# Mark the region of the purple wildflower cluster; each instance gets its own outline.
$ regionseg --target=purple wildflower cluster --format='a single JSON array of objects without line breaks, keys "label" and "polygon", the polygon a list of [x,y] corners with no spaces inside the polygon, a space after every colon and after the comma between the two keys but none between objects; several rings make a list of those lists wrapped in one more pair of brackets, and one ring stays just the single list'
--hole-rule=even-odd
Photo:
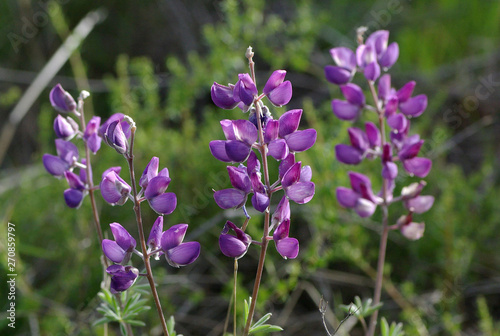
[{"label": "purple wildflower cluster", "polygon": [[[164,168],[159,171],[159,158],[153,157],[145,168],[138,184],[142,189],[134,196],[134,188],[120,176],[121,167],[111,167],[103,172],[99,187],[103,200],[112,205],[124,205],[129,199],[133,202],[139,204],[145,200],[159,216],[152,227],[147,244],[147,251],[140,252],[135,249],[136,241],[120,223],[113,223],[109,225],[115,240],[103,239],[101,243],[103,251],[107,258],[116,264],[108,267],[106,271],[111,275],[111,292],[115,293],[127,290],[140,275],[138,269],[128,265],[133,252],[144,258],[154,256],[158,260],[160,255],[164,255],[168,263],[175,268],[195,262],[200,253],[200,244],[196,242],[182,242],[189,225],[185,224],[175,225],[163,232],[163,215],[168,215],[175,210],[177,203],[176,194],[166,191],[171,180],[168,169]],[[42,162],[48,172],[58,178],[65,177],[70,187],[64,191],[64,199],[70,208],[79,208],[85,195],[92,189],[92,173],[89,156],[80,160],[77,146],[69,140],[76,138],[82,139],[87,150],[95,154],[100,148],[102,141],[131,161],[131,134],[135,125],[132,119],[120,113],[115,114],[102,124],[100,117],[92,117],[85,127],[82,104],[87,92],[81,93],[78,105],[70,94],[58,84],[50,91],[50,100],[53,107],[59,112],[68,116],[58,115],[54,121],[54,130],[57,137],[55,142],[57,155],[45,154]],[[78,117],[84,130],[80,130],[78,124],[70,115]],[[73,172],[74,168],[79,168],[79,175]]]},{"label": "purple wildflower cluster", "polygon": [[[239,164],[237,166],[229,165],[227,168],[232,188],[215,191],[214,198],[219,207],[223,209],[242,209],[248,220],[241,228],[227,220],[219,239],[220,249],[224,255],[234,258],[240,258],[245,254],[252,243],[260,244],[245,233],[249,218],[246,208],[249,195],[254,209],[269,216],[265,226],[263,240],[274,240],[277,250],[283,258],[295,258],[299,251],[299,241],[289,236],[290,224],[290,208],[289,199],[299,204],[308,203],[315,193],[315,186],[311,179],[311,168],[296,160],[296,153],[302,152],[314,146],[317,134],[315,129],[298,130],[303,110],[296,109],[287,112],[275,120],[262,100],[265,96],[275,106],[287,105],[292,95],[292,86],[290,81],[285,81],[286,71],[277,69],[271,75],[260,94],[255,83],[254,76],[247,73],[239,74],[237,84],[222,85],[215,82],[211,89],[212,100],[219,108],[230,109],[238,107],[244,112],[249,112],[249,118],[236,120],[222,119],[221,124],[226,140],[212,140],[209,146],[213,156],[222,162]],[[268,168],[268,156],[279,161],[279,170],[276,175],[277,180],[271,184]],[[281,190],[285,191],[271,218],[270,213],[272,195]],[[260,161],[254,150],[260,153]],[[272,237],[267,235],[274,230]]]},{"label": "purple wildflower cluster", "polygon": [[[337,188],[337,199],[343,207],[354,209],[360,217],[370,217],[379,205],[387,206],[397,201],[402,201],[408,212],[399,219],[392,229],[399,229],[406,238],[413,240],[421,238],[425,228],[424,223],[413,222],[412,216],[429,210],[434,202],[434,197],[420,195],[426,182],[420,181],[403,188],[400,196],[394,197],[393,193],[399,170],[397,162],[401,163],[402,168],[411,176],[426,177],[430,170],[432,163],[430,159],[417,156],[424,142],[418,134],[410,135],[410,120],[421,115],[427,107],[427,98],[424,94],[413,96],[413,91],[416,83],[412,81],[406,84],[398,90],[391,86],[391,78],[389,74],[383,74],[398,60],[399,48],[396,42],[388,44],[389,31],[380,30],[373,33],[363,42],[362,33],[358,36],[359,45],[355,52],[345,47],[334,48],[329,51],[337,66],[329,65],[325,67],[325,75],[327,80],[339,86],[345,100],[333,99],[332,104],[333,113],[341,120],[354,121],[359,119],[363,110],[373,111],[377,114],[379,125],[369,122],[364,123],[364,129],[352,127],[348,129],[350,144],[338,144],[335,148],[337,161],[350,165],[357,165],[365,159],[381,158],[383,185],[382,190],[377,194],[373,193],[369,177],[356,172],[349,172],[351,188],[341,187]],[[369,89],[374,100],[374,106],[368,105],[361,87],[351,82],[356,72],[361,72],[367,81]],[[386,124],[389,129],[388,142],[385,135]]]}]

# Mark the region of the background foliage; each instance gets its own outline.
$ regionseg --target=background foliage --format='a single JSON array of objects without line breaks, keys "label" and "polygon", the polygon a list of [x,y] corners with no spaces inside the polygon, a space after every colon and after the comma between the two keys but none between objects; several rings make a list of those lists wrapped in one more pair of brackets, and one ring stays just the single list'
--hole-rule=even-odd
[{"label": "background foliage", "polygon": [[[93,95],[87,109],[104,118],[116,112],[128,113],[138,124],[136,149],[139,172],[153,155],[159,156],[161,165],[169,168],[172,180],[169,190],[178,193],[178,209],[166,218],[167,224],[190,223],[188,240],[199,240],[203,247],[200,261],[179,271],[159,265],[154,268],[165,312],[175,315],[177,332],[187,335],[221,335],[231,290],[232,262],[218,251],[217,238],[227,217],[241,223],[240,212],[222,212],[214,203],[211,190],[229,186],[225,165],[210,156],[208,141],[222,138],[220,118],[244,118],[239,111],[221,111],[212,104],[209,91],[213,81],[226,83],[247,70],[244,53],[249,44],[256,51],[257,81],[262,84],[274,68],[286,69],[295,89],[289,108],[304,108],[302,127],[315,127],[319,133],[316,145],[300,157],[313,168],[316,195],[308,205],[292,209],[292,236],[299,238],[302,247],[298,259],[285,261],[271,248],[259,301],[260,309],[274,312],[271,322],[284,326],[286,335],[324,335],[317,305],[322,294],[331,304],[326,320],[334,326],[345,314],[339,306],[351,302],[355,296],[371,297],[377,254],[379,213],[364,221],[337,205],[335,187],[348,185],[346,167],[335,162],[333,145],[346,141],[348,123],[337,120],[330,111],[330,100],[341,93],[323,79],[323,66],[332,63],[328,51],[333,46],[354,46],[355,30],[360,25],[391,31],[390,39],[400,44],[400,59],[391,72],[396,88],[415,78],[418,93],[427,93],[430,103],[426,113],[411,124],[426,140],[424,155],[435,160],[425,192],[437,197],[432,211],[418,217],[426,222],[425,238],[411,243],[394,231],[390,236],[384,304],[381,314],[390,321],[403,321],[407,335],[449,335],[496,334],[500,324],[500,256],[497,245],[500,229],[499,123],[500,93],[500,3],[496,1],[346,1],[295,0],[291,1],[235,0],[213,1],[204,0],[124,1],[6,1],[0,2],[0,113],[4,122],[22,94],[68,33],[88,11],[101,7],[107,11],[107,19],[96,27],[76,53],[82,63],[72,58],[54,79],[76,96],[79,89],[88,89]],[[66,182],[53,179],[44,170],[40,160],[44,152],[54,153],[52,125],[55,114],[48,101],[48,87],[20,124],[0,169],[0,227],[6,233],[7,221],[17,224],[17,335],[96,335],[103,331],[90,325],[96,320],[101,274],[98,245],[87,200],[78,212],[65,207],[62,195]],[[98,198],[103,225],[117,220],[134,233],[134,217],[129,203],[122,208],[111,207]],[[258,257],[256,248],[240,261],[239,303],[248,297]],[[125,164],[110,148],[102,148],[94,164],[95,180],[106,167]],[[161,333],[153,310],[141,318],[154,336]],[[1,299],[0,334],[12,331],[6,327],[6,300]],[[1,276],[7,275],[5,238],[1,240]],[[146,230],[153,224],[156,215],[144,207]],[[12,33],[27,39],[15,49],[11,41]],[[36,27],[36,33],[26,37],[26,21]],[[72,79],[83,76],[90,78],[87,88]],[[401,176],[400,186],[409,184],[414,178]],[[380,169],[367,164],[355,170]],[[390,217],[394,222],[399,214],[392,208]],[[1,281],[1,293],[6,293],[6,281]],[[36,21],[43,11],[47,22]],[[275,117],[286,110],[274,109]],[[249,233],[257,233],[258,227],[252,226]]]}]

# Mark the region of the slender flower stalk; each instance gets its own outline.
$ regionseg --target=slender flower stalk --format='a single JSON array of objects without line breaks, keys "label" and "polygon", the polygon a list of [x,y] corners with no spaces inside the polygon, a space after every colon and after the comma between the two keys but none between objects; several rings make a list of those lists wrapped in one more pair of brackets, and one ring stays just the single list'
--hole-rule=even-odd
[{"label": "slender flower stalk", "polygon": [[147,277],[155,303],[156,308],[159,316],[164,335],[169,336],[166,323],[158,294],[156,288],[150,262],[150,256],[148,253],[142,220],[142,217],[140,203],[137,191],[137,186],[134,168],[134,158],[133,149],[136,127],[135,125],[132,125],[130,131],[131,131],[129,152],[126,156],[129,168],[132,191],[132,195],[134,202],[134,210],[136,217],[136,223],[137,223],[143,259],[146,270]]}]

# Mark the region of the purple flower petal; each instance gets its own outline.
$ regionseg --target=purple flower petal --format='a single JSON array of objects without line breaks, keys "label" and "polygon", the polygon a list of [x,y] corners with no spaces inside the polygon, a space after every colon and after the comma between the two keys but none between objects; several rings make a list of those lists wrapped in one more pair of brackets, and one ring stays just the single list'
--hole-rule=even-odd
[{"label": "purple flower petal", "polygon": [[[418,155],[419,152],[424,142],[424,140],[418,140],[417,141],[413,141],[407,142],[406,140],[404,145],[398,154],[399,157],[402,161],[413,158]],[[415,135],[414,136],[407,138],[407,140],[414,139],[418,139],[420,138]]]},{"label": "purple flower petal", "polygon": [[249,177],[245,168],[239,168],[231,166],[228,166],[227,168],[230,180],[231,183],[233,187],[242,191],[246,194],[250,193],[252,185]]},{"label": "purple flower petal", "polygon": [[265,85],[263,89],[263,93],[266,95],[276,88],[281,84],[282,84],[286,75],[286,71],[284,70],[275,70],[271,75]]},{"label": "purple flower petal", "polygon": [[254,98],[258,93],[255,85],[252,79],[249,74],[245,73],[246,74],[238,74],[239,79],[234,88],[233,92],[235,100],[238,100],[242,102],[247,106],[250,106],[253,102]]},{"label": "purple flower petal", "polygon": [[315,184],[312,182],[298,182],[286,188],[286,194],[288,198],[299,204],[303,204],[309,202],[313,198],[315,191]]},{"label": "purple flower petal", "polygon": [[291,99],[293,93],[292,89],[292,85],[290,81],[285,81],[273,90],[267,94],[268,99],[270,100],[273,105],[278,106],[282,106],[288,104],[288,103]]},{"label": "purple flower petal", "polygon": [[295,238],[288,237],[281,239],[278,241],[276,241],[276,248],[280,255],[285,259],[289,258],[292,259],[296,258],[298,256],[299,248],[299,243],[297,239]]},{"label": "purple flower petal", "polygon": [[214,140],[209,143],[210,150],[213,156],[220,161],[225,162],[229,162],[233,161],[227,156],[225,145],[226,145],[226,141],[220,140]]},{"label": "purple flower petal", "polygon": [[86,142],[89,148],[92,152],[94,154],[96,154],[98,150],[99,150],[101,146],[102,138],[97,135],[99,134],[95,133],[91,135],[90,135]]},{"label": "purple flower petal", "polygon": [[387,47],[389,35],[389,31],[385,30],[379,30],[374,32],[366,39],[365,44],[368,45],[372,46],[373,49],[376,53],[378,55],[382,54],[386,49]]},{"label": "purple flower petal", "polygon": [[126,251],[121,248],[116,242],[108,239],[103,239],[102,243],[102,247],[103,251],[107,258],[116,263],[121,263],[124,258],[126,254]]},{"label": "purple flower petal", "polygon": [[392,129],[401,132],[407,128],[408,124],[408,120],[403,114],[399,113],[394,113],[396,114],[393,114],[387,118],[387,122],[390,128]]},{"label": "purple flower petal", "polygon": [[299,181],[302,182],[310,182],[312,178],[312,170],[310,166],[306,165],[301,168],[300,178]]},{"label": "purple flower petal", "polygon": [[297,162],[292,165],[284,175],[281,182],[283,187],[285,189],[297,182],[298,182],[300,178],[301,166],[301,162]]},{"label": "purple flower petal", "polygon": [[375,61],[372,62],[366,65],[366,66],[364,69],[364,75],[366,78],[367,79],[371,81],[375,81],[380,75],[381,72],[379,64]]},{"label": "purple flower petal", "polygon": [[247,194],[243,191],[233,188],[225,189],[214,192],[214,198],[218,206],[223,209],[227,209],[236,208],[241,206],[245,203]]},{"label": "purple flower petal", "polygon": [[382,177],[384,177],[386,179],[394,180],[397,176],[398,172],[398,168],[396,164],[393,162],[386,162],[383,164],[382,173]]},{"label": "purple flower petal", "polygon": [[200,253],[201,247],[199,243],[194,241],[190,242],[183,243],[178,246],[167,251],[166,256],[167,261],[171,266],[176,267],[184,266],[190,264],[195,261],[198,257]]},{"label": "purple flower petal", "polygon": [[408,239],[413,241],[422,238],[425,230],[425,224],[423,223],[419,223],[411,222],[402,226],[401,226],[400,230],[403,235],[404,236]]},{"label": "purple flower petal", "polygon": [[335,66],[327,65],[324,69],[325,78],[330,82],[337,85],[342,85],[348,83],[351,79],[353,75],[353,71],[337,66]]},{"label": "purple flower petal", "polygon": [[277,139],[272,141],[271,141],[268,146],[268,155],[272,156],[276,160],[280,161],[284,159],[288,156],[289,152],[289,149],[287,143],[284,139]]},{"label": "purple flower petal", "polygon": [[361,108],[346,101],[336,99],[332,99],[332,108],[333,112],[339,119],[349,121],[353,121],[358,117],[361,110]]},{"label": "purple flower petal", "polygon": [[113,205],[123,205],[126,201],[131,190],[131,188],[122,178],[117,175],[115,171],[111,170],[103,179],[100,184],[101,193],[105,201]]},{"label": "purple flower petal", "polygon": [[339,187],[336,189],[336,193],[337,199],[339,203],[342,207],[350,208],[354,208],[356,205],[357,201],[360,197],[358,193],[357,193],[351,189],[343,187]]},{"label": "purple flower petal", "polygon": [[125,251],[127,252],[131,252],[136,246],[136,242],[135,240],[128,232],[123,226],[118,223],[115,222],[110,224],[110,228],[117,244]]},{"label": "purple flower petal", "polygon": [[281,179],[295,162],[295,155],[292,153],[290,153],[285,159],[280,162],[279,169],[279,176]]},{"label": "purple flower petal", "polygon": [[56,139],[55,141],[56,151],[58,155],[62,160],[66,161],[69,165],[73,165],[75,161],[77,161],[79,156],[77,146],[71,142],[62,140],[63,139]]},{"label": "purple flower petal", "polygon": [[76,189],[81,191],[85,189],[85,185],[84,184],[81,180],[79,176],[72,172],[68,171],[64,172],[64,174],[70,188],[72,189]]},{"label": "purple flower petal", "polygon": [[232,109],[236,107],[239,101],[235,101],[233,95],[233,87],[227,86],[222,85],[215,82],[214,83],[211,88],[211,97],[215,105],[221,108],[226,109]]},{"label": "purple flower petal", "polygon": [[375,212],[376,208],[376,204],[368,200],[363,198],[359,198],[356,203],[354,209],[359,216],[364,218],[365,217],[370,217]]},{"label": "purple flower petal", "polygon": [[269,198],[265,193],[255,192],[251,199],[252,205],[256,210],[262,213],[267,209],[270,203],[270,199]]},{"label": "purple flower petal", "polygon": [[369,146],[368,139],[366,133],[361,130],[361,129],[355,127],[352,127],[348,128],[348,133],[352,146],[362,151],[363,153]]},{"label": "purple flower petal", "polygon": [[407,83],[399,90],[398,90],[396,94],[399,102],[404,102],[408,100],[411,96],[413,92],[416,83],[415,81],[411,81]]},{"label": "purple flower petal", "polygon": [[146,188],[150,180],[158,175],[159,162],[159,158],[157,157],[152,157],[152,158],[145,168],[141,177],[139,181],[139,186],[140,184],[141,188]]},{"label": "purple flower petal", "polygon": [[153,225],[150,232],[147,243],[148,247],[152,250],[154,250],[160,247],[161,245],[161,240],[163,232],[163,216],[158,216]]},{"label": "purple flower petal", "polygon": [[252,172],[259,172],[260,170],[260,162],[257,157],[255,153],[252,151],[249,156],[247,162],[247,173],[249,174]]},{"label": "purple flower petal", "polygon": [[258,138],[258,131],[255,125],[248,120],[241,119],[233,121],[233,125],[235,140],[238,140],[250,145],[254,144]]},{"label": "purple flower petal", "polygon": [[365,125],[365,129],[370,148],[380,147],[381,143],[381,135],[379,130],[377,126],[371,122],[366,122]]},{"label": "purple flower petal", "polygon": [[354,70],[356,66],[356,58],[354,53],[351,49],[344,47],[336,47],[338,48],[334,48],[330,49],[330,54],[335,63],[340,67],[344,68],[348,70]]},{"label": "purple flower petal", "polygon": [[51,104],[58,112],[65,113],[69,113],[75,111],[77,106],[75,101],[71,95],[63,89],[61,85],[57,84],[51,91],[49,96]]},{"label": "purple flower petal", "polygon": [[153,210],[159,214],[166,215],[170,214],[176,209],[177,201],[175,193],[168,192],[170,193],[165,193],[148,200],[150,206]]},{"label": "purple flower petal", "polygon": [[268,120],[265,127],[264,132],[264,141],[265,143],[269,143],[273,140],[277,140],[279,133],[279,121],[277,120]]},{"label": "purple flower petal", "polygon": [[66,171],[70,168],[70,166],[67,162],[56,156],[49,154],[44,154],[42,158],[42,161],[44,166],[47,171],[47,172],[56,177],[62,177]]},{"label": "purple flower petal", "polygon": [[399,106],[399,110],[404,114],[408,116],[417,117],[421,115],[425,110],[427,106],[427,96],[423,94],[411,98],[404,102],[400,102]]},{"label": "purple flower petal", "polygon": [[299,126],[302,113],[302,109],[296,109],[285,112],[279,119],[279,137],[283,138],[287,135],[291,134],[297,130]]},{"label": "purple flower petal", "polygon": [[405,207],[409,210],[413,212],[418,214],[423,213],[429,210],[432,206],[434,202],[434,197],[432,196],[417,196],[417,197],[410,199],[405,202]]},{"label": "purple flower petal", "polygon": [[384,101],[387,101],[389,98],[390,93],[391,95],[391,76],[388,74],[384,74],[380,79],[378,85],[378,97]]},{"label": "purple flower petal", "polygon": [[386,70],[391,67],[397,60],[399,56],[399,47],[397,43],[393,42],[388,46],[386,50],[379,59],[379,63],[381,67],[383,67],[385,71]]},{"label": "purple flower petal", "polygon": [[288,198],[286,196],[283,196],[278,205],[272,217],[272,226],[278,225],[279,224],[285,220],[290,220],[290,206]]},{"label": "purple flower petal", "polygon": [[415,158],[403,161],[403,165],[406,171],[412,175],[414,175],[422,178],[426,177],[429,172],[430,171],[432,166],[432,162],[430,159],[418,157],[415,157]]},{"label": "purple flower petal", "polygon": [[107,268],[107,272],[109,273],[112,272],[110,287],[110,291],[113,295],[124,291],[130,288],[135,282],[139,274],[139,270],[133,267],[129,266],[124,267],[123,270],[115,270],[114,268],[110,271],[108,271],[111,268],[117,265],[113,265]]},{"label": "purple flower petal", "polygon": [[68,207],[73,208],[79,208],[83,200],[83,193],[81,190],[73,189],[66,189],[64,192],[64,198],[66,203]]},{"label": "purple flower petal", "polygon": [[188,224],[178,224],[174,225],[164,232],[161,237],[161,247],[165,252],[180,245],[184,239],[188,226]]},{"label": "purple flower petal", "polygon": [[365,97],[362,90],[358,85],[351,83],[347,84],[340,87],[342,92],[344,96],[348,102],[354,105],[360,106],[364,106],[365,104]]},{"label": "purple flower petal", "polygon": [[70,139],[75,135],[78,128],[75,129],[71,123],[65,118],[60,115],[57,115],[57,116],[54,120],[53,128],[55,133],[58,138],[61,138],[65,140],[69,140]]},{"label": "purple flower petal", "polygon": [[244,162],[248,157],[251,151],[251,145],[237,140],[229,140],[225,142],[225,149],[227,157],[233,162]]},{"label": "purple flower petal", "polygon": [[233,121],[228,119],[224,119],[220,121],[221,127],[227,140],[236,140],[235,132],[234,129],[233,125]]},{"label": "purple flower petal", "polygon": [[290,134],[285,137],[286,142],[290,150],[296,152],[301,152],[307,150],[313,146],[316,141],[317,133],[315,129],[308,129],[300,131],[295,131],[294,133]]},{"label": "purple flower petal", "polygon": [[164,193],[168,186],[171,180],[169,177],[161,176],[160,175],[155,177],[150,180],[144,193],[145,198],[149,200]]},{"label": "purple flower petal", "polygon": [[227,234],[221,234],[219,237],[219,246],[221,251],[225,256],[238,259],[245,255],[251,242],[247,244],[235,236]]},{"label": "purple flower petal", "polygon": [[358,149],[348,145],[343,144],[339,144],[335,146],[335,152],[337,160],[345,164],[349,164],[354,165],[359,164],[362,160],[363,152],[362,152]]}]

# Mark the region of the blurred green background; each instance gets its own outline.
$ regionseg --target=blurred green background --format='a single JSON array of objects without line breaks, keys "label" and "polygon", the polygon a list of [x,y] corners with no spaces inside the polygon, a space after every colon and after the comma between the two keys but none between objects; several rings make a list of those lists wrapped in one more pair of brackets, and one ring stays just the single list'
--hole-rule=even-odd
[{"label": "blurred green background", "polygon": [[[232,261],[219,252],[217,240],[226,218],[242,224],[241,212],[220,210],[212,199],[212,190],[230,186],[224,164],[211,157],[208,142],[223,137],[218,120],[244,118],[239,110],[226,111],[216,108],[209,97],[212,83],[236,82],[237,74],[248,70],[244,54],[249,44],[254,48],[258,83],[263,83],[274,69],[286,69],[295,91],[288,108],[304,108],[302,127],[317,128],[318,142],[299,159],[312,166],[317,195],[306,205],[292,207],[291,236],[299,238],[302,247],[298,259],[284,261],[270,245],[257,313],[273,312],[272,322],[285,328],[283,335],[326,335],[317,308],[321,295],[329,302],[328,322],[335,326],[345,315],[338,306],[352,302],[354,296],[371,297],[379,239],[379,209],[371,219],[363,219],[337,205],[335,187],[348,185],[347,170],[378,174],[379,165],[368,163],[350,168],[335,161],[333,146],[346,141],[349,124],[333,117],[329,102],[342,94],[323,78],[323,66],[333,63],[327,51],[334,46],[355,47],[355,29],[363,24],[373,30],[387,28],[400,47],[399,61],[391,70],[393,86],[400,87],[409,80],[417,80],[416,92],[428,94],[429,105],[424,115],[413,121],[412,129],[426,139],[422,154],[434,160],[424,193],[437,197],[432,210],[414,219],[427,223],[424,238],[415,242],[406,241],[397,231],[390,233],[382,314],[390,321],[403,321],[407,335],[500,335],[500,178],[499,174],[500,142],[500,1],[407,1],[237,0],[89,1],[8,0],[0,2],[0,119],[3,126],[28,87],[77,24],[88,13],[98,9],[104,19],[98,23],[39,96],[19,124],[8,128],[13,132],[12,142],[3,133],[0,147],[7,148],[0,169],[0,278],[7,279],[6,233],[8,221],[16,225],[17,290],[15,331],[7,327],[6,281],[1,280],[0,331],[1,335],[102,335],[102,327],[91,327],[100,315],[96,311],[101,278],[100,249],[92,221],[88,198],[78,211],[66,208],[62,195],[67,182],[49,177],[41,163],[43,153],[55,153],[52,123],[56,115],[47,99],[50,88],[58,82],[75,97],[82,88],[93,94],[86,104],[87,119],[91,113],[105,118],[116,111],[130,115],[138,125],[136,149],[138,174],[153,155],[160,157],[160,167],[168,166],[172,180],[168,190],[177,193],[178,209],[166,218],[166,225],[189,223],[187,240],[200,240],[203,252],[197,262],[180,270],[169,267],[164,260],[153,265],[166,315],[175,315],[177,332],[186,335],[221,335],[231,291]],[[120,208],[107,205],[98,193],[97,199],[106,236],[110,234],[107,224],[115,221],[136,232],[130,201]],[[244,299],[250,295],[259,251],[253,248],[240,262],[238,297],[241,317]],[[93,161],[95,183],[108,166],[126,165],[124,159],[104,145]],[[161,335],[156,313],[153,309],[139,317],[148,324],[135,334]],[[254,213],[248,232],[258,237],[261,217]],[[147,233],[155,219],[155,213],[143,206]],[[403,208],[392,206],[389,220],[395,222]],[[399,188],[416,180],[405,175],[398,180]],[[287,110],[278,107],[272,111],[276,117]],[[358,324],[349,335],[363,334]],[[118,327],[112,324],[110,334],[119,335]]]}]

